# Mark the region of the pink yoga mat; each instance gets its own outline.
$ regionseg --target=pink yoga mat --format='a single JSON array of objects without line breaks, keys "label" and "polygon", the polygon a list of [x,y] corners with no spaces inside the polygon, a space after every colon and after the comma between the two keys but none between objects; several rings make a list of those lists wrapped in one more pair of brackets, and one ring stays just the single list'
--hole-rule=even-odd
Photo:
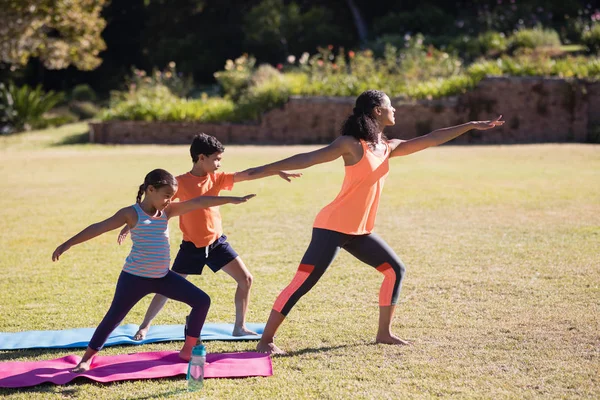
[{"label": "pink yoga mat", "polygon": [[[0,362],[0,387],[5,388],[27,387],[49,382],[60,385],[81,377],[104,383],[115,381],[160,378],[182,375],[186,375],[188,363],[179,359],[177,351],[135,353],[113,356],[95,356],[90,371],[79,374],[74,374],[69,371],[77,365],[82,357],[71,355],[47,361],[13,362]],[[208,354],[205,374],[205,378],[237,378],[255,376],[271,376],[273,372],[270,356],[260,353],[247,352],[239,353]]]}]

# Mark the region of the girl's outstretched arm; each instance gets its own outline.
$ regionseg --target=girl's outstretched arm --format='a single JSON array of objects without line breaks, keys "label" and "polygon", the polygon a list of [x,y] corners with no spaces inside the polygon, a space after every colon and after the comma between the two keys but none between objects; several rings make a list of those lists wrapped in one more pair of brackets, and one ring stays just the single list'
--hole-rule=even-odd
[{"label": "girl's outstretched arm", "polygon": [[497,119],[488,121],[473,121],[460,125],[438,129],[426,135],[404,141],[405,140],[394,139],[390,140],[392,151],[389,157],[404,156],[435,146],[445,143],[467,132],[472,129],[481,130],[486,130],[491,129],[497,126],[502,126],[505,122],[501,120],[502,114]]},{"label": "girl's outstretched arm", "polygon": [[199,196],[183,202],[171,203],[165,210],[169,218],[175,217],[200,208],[206,208],[228,204],[238,204],[243,203],[256,196],[255,193],[241,197],[227,196]]},{"label": "girl's outstretched arm", "polygon": [[253,176],[256,175],[273,174],[283,170],[295,170],[304,169],[314,165],[332,161],[350,152],[350,147],[355,140],[348,136],[341,136],[326,147],[310,152],[298,154],[282,160],[244,171]]},{"label": "girl's outstretched arm", "polygon": [[74,245],[87,241],[104,233],[118,228],[125,224],[131,227],[135,225],[137,216],[133,207],[129,206],[120,210],[111,217],[103,221],[91,225],[86,228],[56,248],[52,255],[52,260],[55,261],[59,260],[60,255]]}]

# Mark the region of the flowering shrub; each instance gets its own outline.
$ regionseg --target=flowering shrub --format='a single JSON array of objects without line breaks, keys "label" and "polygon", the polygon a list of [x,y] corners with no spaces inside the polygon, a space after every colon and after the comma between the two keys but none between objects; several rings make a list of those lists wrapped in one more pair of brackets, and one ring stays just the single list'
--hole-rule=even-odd
[{"label": "flowering shrub", "polygon": [[[511,56],[504,54],[494,59],[480,59],[467,66],[457,56],[425,44],[422,35],[405,35],[402,47],[386,46],[382,57],[376,58],[371,50],[334,52],[333,46],[321,48],[313,55],[289,56],[286,63],[275,67],[267,65],[255,66],[256,60],[248,55],[244,55],[235,60],[228,60],[223,71],[214,74],[221,87],[224,98],[182,99],[157,75],[148,82],[145,76],[141,76],[129,86],[129,90],[114,96],[111,108],[103,114],[103,119],[115,119],[179,121],[228,121],[235,122],[259,119],[263,113],[286,103],[291,95],[317,96],[356,96],[365,90],[376,87],[391,96],[404,96],[417,99],[430,99],[459,94],[471,89],[483,78],[490,75],[537,76],[556,76],[568,78],[600,79],[600,61],[593,57],[575,56],[555,58],[549,53],[525,48]],[[495,32],[480,36],[481,42],[500,50],[504,46],[501,42],[491,45],[499,37]],[[527,35],[521,33],[521,39]]]},{"label": "flowering shrub", "polygon": [[532,29],[520,29],[513,34],[510,39],[511,46],[513,49],[524,48],[528,48],[532,49],[548,47],[561,47],[561,41],[557,31],[550,29],[546,29],[540,26]]},{"label": "flowering shrub", "polygon": [[596,53],[600,52],[600,13],[598,13],[597,19],[594,19],[595,22],[582,34],[582,41],[588,48],[591,52]]}]

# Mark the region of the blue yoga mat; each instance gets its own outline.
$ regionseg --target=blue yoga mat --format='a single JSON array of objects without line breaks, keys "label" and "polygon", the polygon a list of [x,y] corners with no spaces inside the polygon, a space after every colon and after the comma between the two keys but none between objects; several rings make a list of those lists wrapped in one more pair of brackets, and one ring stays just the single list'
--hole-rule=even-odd
[{"label": "blue yoga mat", "polygon": [[[28,349],[39,348],[86,348],[96,328],[78,328],[76,329],[45,331],[29,331],[10,333],[0,333],[0,350]],[[136,341],[132,339],[138,329],[138,325],[128,324],[117,327],[110,335],[104,346],[110,346],[126,344],[142,344],[169,341],[184,341],[184,325],[161,325],[151,326],[144,340]],[[247,323],[245,327],[258,333],[260,335],[232,336],[233,324],[221,323],[206,323],[203,327],[200,338],[204,341],[215,340],[259,340],[266,324],[252,323]]]}]

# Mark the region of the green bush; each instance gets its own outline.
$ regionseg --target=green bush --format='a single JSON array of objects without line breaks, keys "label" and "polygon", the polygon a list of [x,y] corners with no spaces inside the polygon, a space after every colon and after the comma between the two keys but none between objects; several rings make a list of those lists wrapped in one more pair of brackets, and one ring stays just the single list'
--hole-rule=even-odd
[{"label": "green bush", "polygon": [[254,66],[256,62],[256,59],[245,54],[233,61],[231,60],[227,60],[224,71],[215,72],[214,76],[222,89],[223,95],[235,101],[239,99],[244,91],[250,84],[250,80],[252,76]]},{"label": "green bush", "polygon": [[467,69],[467,73],[476,83],[482,79],[487,76],[498,76],[503,74],[502,64],[497,61],[483,60],[484,61],[473,62]]},{"label": "green bush", "polygon": [[50,111],[44,114],[44,118],[40,119],[34,123],[31,127],[33,129],[44,129],[50,127],[55,127],[75,122],[79,120],[78,116],[71,112],[67,106],[63,106],[54,108]]},{"label": "green bush", "polygon": [[43,115],[50,110],[64,99],[64,93],[51,91],[47,92],[43,91],[40,84],[35,89],[25,85],[19,88],[11,82],[8,85],[0,84],[0,110],[3,114],[0,118],[2,122],[13,127],[18,131],[24,130],[28,130],[43,123]]},{"label": "green bush", "polygon": [[488,31],[481,34],[476,37],[472,37],[467,35],[461,35],[450,42],[449,47],[450,50],[454,50],[469,59],[475,59],[483,56],[486,57],[497,56],[504,53],[508,50],[509,41],[503,33],[492,31]]},{"label": "green bush", "polygon": [[582,34],[582,42],[586,45],[590,52],[595,53],[600,52],[600,22],[597,22],[593,24],[592,23],[591,27]]},{"label": "green bush", "polygon": [[493,56],[501,54],[507,51],[508,47],[508,41],[504,34],[497,32],[493,31],[489,31],[479,35],[476,40],[478,44],[480,49],[481,55],[488,56]]},{"label": "green bush", "polygon": [[535,49],[549,47],[561,47],[561,41],[558,33],[552,29],[546,29],[540,26],[530,29],[521,29],[515,32],[510,38],[510,45],[513,50],[524,48]]},{"label": "green bush", "polygon": [[95,102],[97,99],[96,93],[94,91],[89,85],[85,84],[81,84],[74,87],[71,93],[71,99],[75,101],[82,102]]},{"label": "green bush", "polygon": [[78,119],[90,119],[96,117],[100,113],[100,109],[93,102],[87,101],[73,101],[69,103],[69,109],[72,113],[76,115]]},{"label": "green bush", "polygon": [[198,121],[205,122],[228,121],[233,120],[235,107],[232,101],[220,98],[184,99],[174,96],[168,89],[156,87],[153,91],[147,90],[135,94],[131,94],[126,98],[113,100],[109,109],[103,111],[99,117],[103,120],[124,120],[147,121]]},{"label": "green bush", "polygon": [[423,82],[419,82],[414,85],[409,86],[406,93],[409,97],[417,99],[431,99],[454,95],[461,94],[474,87],[475,83],[474,79],[469,76],[460,74],[447,78],[439,78],[433,79]]}]

